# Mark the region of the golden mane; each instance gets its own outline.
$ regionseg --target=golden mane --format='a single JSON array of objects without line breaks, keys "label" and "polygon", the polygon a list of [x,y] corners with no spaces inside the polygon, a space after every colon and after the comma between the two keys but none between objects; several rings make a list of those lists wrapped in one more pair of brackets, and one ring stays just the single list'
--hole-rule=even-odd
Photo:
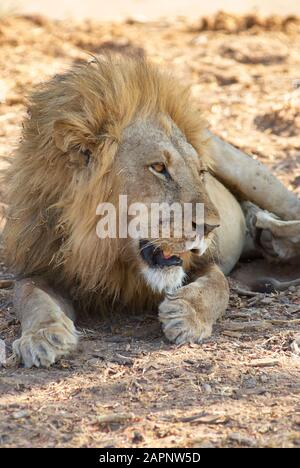
[{"label": "golden mane", "polygon": [[[77,284],[80,291],[89,292],[106,291],[108,296],[119,297],[124,289],[129,299],[134,289],[130,279],[130,272],[118,263],[119,240],[100,241],[96,236],[96,208],[99,203],[107,200],[114,189],[114,162],[122,136],[122,131],[138,118],[156,117],[167,133],[170,117],[185,135],[189,143],[205,158],[205,142],[202,137],[204,123],[192,99],[188,88],[144,59],[105,53],[88,64],[77,66],[65,74],[57,76],[47,83],[40,86],[30,99],[29,117],[24,124],[22,140],[13,158],[6,175],[9,208],[4,236],[9,263],[17,274],[26,275],[42,273],[54,281],[69,285]],[[91,147],[97,162],[97,169],[89,175],[84,171],[80,171],[79,162],[69,157],[72,152]]]}]

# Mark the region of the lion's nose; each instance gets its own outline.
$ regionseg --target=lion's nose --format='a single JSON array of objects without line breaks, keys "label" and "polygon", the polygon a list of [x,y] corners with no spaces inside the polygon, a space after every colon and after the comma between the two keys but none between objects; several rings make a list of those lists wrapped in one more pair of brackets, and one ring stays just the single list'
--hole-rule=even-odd
[{"label": "lion's nose", "polygon": [[204,235],[207,235],[215,229],[219,227],[221,225],[219,224],[209,224],[205,223],[204,226]]}]

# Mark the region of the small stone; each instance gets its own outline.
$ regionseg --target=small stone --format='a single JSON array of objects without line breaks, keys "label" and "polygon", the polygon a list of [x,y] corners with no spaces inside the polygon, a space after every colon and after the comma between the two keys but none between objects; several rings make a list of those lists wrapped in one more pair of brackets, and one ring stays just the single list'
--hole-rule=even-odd
[{"label": "small stone", "polygon": [[249,389],[250,388],[255,388],[257,385],[257,380],[251,377],[249,378],[244,379],[243,384],[244,387]]},{"label": "small stone", "polygon": [[133,435],[132,442],[136,444],[144,441],[144,437],[140,431],[136,430],[135,430]]},{"label": "small stone", "polygon": [[207,394],[211,394],[212,392],[212,388],[210,384],[203,384],[202,388],[205,393]]},{"label": "small stone", "polygon": [[261,375],[260,377],[260,381],[263,383],[267,383],[269,381],[269,377],[265,375]]},{"label": "small stone", "polygon": [[264,297],[266,298],[261,299],[260,303],[264,305],[267,305],[272,303],[273,302],[273,298],[269,297]]},{"label": "small stone", "polygon": [[13,419],[20,419],[28,417],[29,415],[28,411],[24,410],[22,410],[17,412],[16,412],[12,414]]},{"label": "small stone", "polygon": [[8,436],[5,434],[0,434],[0,446],[6,443],[8,439]]},{"label": "small stone", "polygon": [[299,334],[297,335],[296,335],[294,340],[291,344],[291,349],[294,354],[299,356],[300,354],[300,334]]},{"label": "small stone", "polygon": [[197,46],[198,45],[203,45],[207,44],[208,40],[208,37],[207,36],[202,34],[203,35],[200,35],[196,37],[192,40],[192,44]]},{"label": "small stone", "polygon": [[264,424],[266,425],[262,425],[258,430],[259,433],[261,434],[265,434],[271,430],[271,425],[269,424]]}]

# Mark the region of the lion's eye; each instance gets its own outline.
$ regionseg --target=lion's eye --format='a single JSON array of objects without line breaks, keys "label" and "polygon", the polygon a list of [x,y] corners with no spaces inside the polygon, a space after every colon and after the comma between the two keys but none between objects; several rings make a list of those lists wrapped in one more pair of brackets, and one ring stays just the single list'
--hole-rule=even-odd
[{"label": "lion's eye", "polygon": [[170,173],[168,171],[165,164],[160,162],[156,163],[154,163],[149,166],[150,171],[169,180],[170,179],[171,179]]},{"label": "lion's eye", "polygon": [[164,164],[162,163],[155,163],[151,165],[152,169],[159,173],[164,173],[166,170],[166,168]]}]

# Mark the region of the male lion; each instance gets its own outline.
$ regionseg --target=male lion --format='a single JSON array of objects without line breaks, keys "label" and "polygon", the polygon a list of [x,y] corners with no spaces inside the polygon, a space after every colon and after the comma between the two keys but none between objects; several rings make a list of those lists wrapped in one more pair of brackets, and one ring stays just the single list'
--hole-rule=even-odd
[{"label": "male lion", "polygon": [[[300,236],[300,201],[286,190],[265,168],[209,133],[187,89],[170,76],[159,71],[144,59],[105,54],[89,64],[75,68],[45,84],[32,96],[28,119],[24,122],[23,138],[7,173],[9,211],[4,236],[9,262],[17,276],[14,297],[15,307],[22,324],[22,337],[14,342],[14,351],[26,366],[49,366],[76,346],[79,337],[73,324],[74,310],[90,309],[111,311],[116,309],[139,310],[158,307],[159,316],[166,338],[178,344],[192,341],[199,342],[211,334],[213,324],[226,309],[229,297],[229,289],[225,275],[231,271],[243,252],[248,232],[255,248],[264,252],[267,257],[292,258],[299,254]],[[127,194],[129,204],[139,201],[148,206],[153,202],[204,203],[204,236],[200,237],[197,224],[180,238],[162,239],[98,238],[96,232],[97,221],[96,210],[100,202],[112,202],[116,207],[119,194]],[[282,217],[284,221],[258,208],[249,201]],[[271,188],[273,195],[265,196]],[[232,189],[234,196],[224,185]],[[238,200],[249,200],[241,204]]]}]

